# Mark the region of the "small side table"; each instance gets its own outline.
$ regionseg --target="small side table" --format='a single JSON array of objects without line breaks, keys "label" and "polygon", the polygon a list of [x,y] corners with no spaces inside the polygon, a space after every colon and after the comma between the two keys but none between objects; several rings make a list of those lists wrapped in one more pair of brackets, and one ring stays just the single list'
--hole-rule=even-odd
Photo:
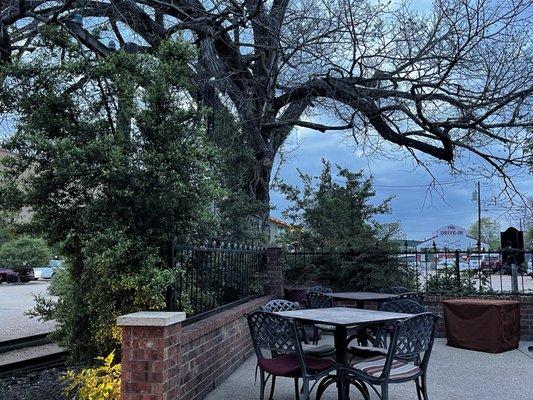
[{"label": "small side table", "polygon": [[443,300],[445,328],[448,345],[451,346],[491,353],[500,353],[518,348],[520,336],[520,305],[518,301],[504,300],[474,299]]}]

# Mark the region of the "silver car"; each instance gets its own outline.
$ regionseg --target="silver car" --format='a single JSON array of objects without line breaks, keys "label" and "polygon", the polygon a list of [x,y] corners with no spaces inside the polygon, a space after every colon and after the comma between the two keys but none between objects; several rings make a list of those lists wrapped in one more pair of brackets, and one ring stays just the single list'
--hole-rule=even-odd
[{"label": "silver car", "polygon": [[34,273],[35,279],[51,279],[54,275],[57,269],[63,268],[63,260],[59,260],[55,259],[57,260],[51,260],[48,266],[46,266],[38,268],[34,268]]}]

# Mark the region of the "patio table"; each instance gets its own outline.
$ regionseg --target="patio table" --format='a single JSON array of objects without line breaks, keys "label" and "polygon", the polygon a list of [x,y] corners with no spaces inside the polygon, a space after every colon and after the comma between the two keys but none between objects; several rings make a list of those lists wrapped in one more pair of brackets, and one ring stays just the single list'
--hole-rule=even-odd
[{"label": "patio table", "polygon": [[[409,314],[397,313],[342,307],[334,307],[332,308],[306,309],[276,312],[279,315],[297,320],[303,323],[316,323],[335,326],[334,337],[334,341],[336,353],[336,359],[338,363],[347,365],[347,329],[351,327],[365,327],[371,325],[402,320],[413,316]],[[349,391],[342,373],[337,381],[338,387],[338,400],[349,400]]]},{"label": "patio table", "polygon": [[[326,293],[331,297],[336,300],[351,300],[355,301],[356,308],[361,309],[365,309],[365,301],[380,301],[398,297],[398,295],[394,294],[381,293],[377,292],[335,292],[331,293]],[[363,328],[358,331],[357,338],[361,345],[366,346],[368,345],[368,338],[366,329]]]},{"label": "patio table", "polygon": [[334,299],[339,300],[354,300],[356,304],[356,308],[363,309],[365,305],[365,301],[380,301],[398,297],[398,295],[394,294],[381,293],[375,292],[335,292],[331,293],[325,293]]}]

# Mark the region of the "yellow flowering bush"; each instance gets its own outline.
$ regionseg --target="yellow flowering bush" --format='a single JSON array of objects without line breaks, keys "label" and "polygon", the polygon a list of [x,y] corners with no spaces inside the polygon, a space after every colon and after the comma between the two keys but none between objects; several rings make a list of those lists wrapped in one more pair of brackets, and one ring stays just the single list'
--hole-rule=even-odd
[{"label": "yellow flowering bush", "polygon": [[96,359],[102,362],[102,365],[92,368],[87,368],[78,372],[72,371],[68,371],[65,377],[67,384],[65,391],[67,395],[72,395],[75,400],[120,400],[121,370],[121,364],[113,364],[115,353],[114,351],[105,357],[97,357]]}]

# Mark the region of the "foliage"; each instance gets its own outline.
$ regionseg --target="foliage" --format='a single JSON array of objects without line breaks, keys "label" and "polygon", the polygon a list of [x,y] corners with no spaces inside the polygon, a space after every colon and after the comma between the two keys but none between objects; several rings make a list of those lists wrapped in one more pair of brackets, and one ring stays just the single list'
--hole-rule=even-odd
[{"label": "foliage", "polygon": [[[524,244],[526,249],[533,249],[533,197],[529,197],[527,200],[526,206],[524,210],[524,225],[525,229],[524,234]],[[531,140],[532,146],[533,151],[533,139]],[[533,161],[531,165],[533,172]]]},{"label": "foliage", "polygon": [[[500,248],[500,226],[499,222],[489,217],[481,217],[481,238],[482,242],[488,243],[491,249],[496,249]],[[468,229],[469,235],[475,238],[478,238],[478,221],[475,221]]]},{"label": "foliage", "polygon": [[36,268],[48,265],[50,258],[50,251],[45,242],[42,238],[34,238],[27,236],[23,236],[5,243],[0,248],[0,266],[17,270],[23,270],[29,268]]},{"label": "foliage", "polygon": [[378,215],[390,212],[389,202],[391,197],[376,206],[370,202],[376,193],[372,187],[372,180],[364,177],[362,172],[353,172],[337,166],[337,175],[344,183],[340,183],[332,176],[330,163],[322,159],[323,169],[317,183],[312,176],[300,172],[300,177],[302,181],[302,188],[278,182],[277,186],[290,204],[283,214],[293,225],[280,240],[301,249],[313,250],[318,249],[350,248],[356,250],[375,245],[378,241],[387,243],[399,233],[398,225],[394,224],[384,225],[380,224],[373,218]]},{"label": "foliage", "polygon": [[[174,278],[164,270],[167,241],[174,233],[180,243],[213,236],[219,224],[217,213],[212,212],[214,202],[223,195],[217,183],[217,152],[205,137],[203,116],[188,100],[187,62],[193,54],[191,48],[179,42],[164,42],[154,55],[129,53],[118,51],[108,58],[91,58],[51,26],[47,38],[48,53],[35,52],[31,62],[21,61],[5,67],[13,78],[3,82],[2,92],[8,97],[7,102],[20,116],[15,133],[5,145],[18,156],[10,158],[0,181],[0,205],[13,212],[30,207],[33,213],[29,228],[42,233],[66,261],[64,284],[59,301],[54,305],[39,303],[44,319],[54,318],[58,325],[53,339],[70,350],[72,358],[90,360],[96,355],[112,351],[119,344],[119,331],[114,323],[118,315],[140,309],[161,309],[164,304],[164,288]],[[55,47],[55,42],[68,40],[67,51]]]},{"label": "foliage", "polygon": [[15,226],[12,215],[0,209],[0,247],[5,243],[10,241],[14,239],[17,235]]},{"label": "foliage", "polygon": [[362,251],[357,252],[349,251],[342,252],[312,253],[287,253],[284,262],[284,278],[288,284],[298,286],[308,286],[312,283],[319,283],[331,288],[336,291],[374,291],[393,286],[403,286],[415,290],[416,286],[416,271],[412,271],[400,262],[396,256],[383,248],[370,247]]},{"label": "foliage", "polygon": [[426,283],[426,292],[442,292],[467,293],[488,293],[492,291],[490,284],[490,276],[485,273],[475,270],[470,270],[460,271],[460,287],[457,286],[455,267],[451,266],[448,268],[439,270],[429,277]]},{"label": "foliage", "polygon": [[113,364],[115,354],[112,351],[107,357],[96,357],[103,364],[93,368],[82,369],[78,372],[68,370],[64,378],[68,382],[64,392],[68,395],[74,395],[77,400],[120,400],[121,370],[121,364]]},{"label": "foliage", "polygon": [[[414,283],[413,273],[402,267],[394,252],[396,245],[392,239],[396,237],[399,231],[397,224],[380,224],[373,218],[377,215],[389,212],[389,199],[375,206],[370,202],[375,194],[371,179],[366,179],[361,172],[353,172],[337,166],[337,174],[344,182],[340,183],[332,176],[330,163],[323,160],[323,171],[317,183],[311,176],[300,173],[303,184],[301,188],[278,182],[278,187],[291,205],[282,213],[292,224],[292,229],[287,230],[279,239],[297,252],[293,254],[288,253],[286,258],[285,275],[288,282],[295,284],[303,284],[309,281],[321,282],[337,290],[373,290],[396,285],[413,287]],[[301,252],[310,252],[307,258]]]},{"label": "foliage", "polygon": [[51,295],[56,296],[60,296],[66,293],[71,284],[69,278],[69,274],[67,270],[63,268],[59,268],[55,270],[50,282],[50,286],[48,287],[48,291]]}]

